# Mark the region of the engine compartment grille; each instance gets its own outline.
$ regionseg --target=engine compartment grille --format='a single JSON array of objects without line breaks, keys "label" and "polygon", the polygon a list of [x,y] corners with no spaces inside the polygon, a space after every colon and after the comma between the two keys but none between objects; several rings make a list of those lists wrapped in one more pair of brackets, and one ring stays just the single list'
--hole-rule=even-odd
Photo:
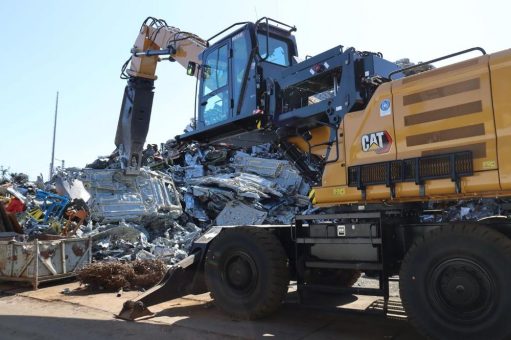
[{"label": "engine compartment grille", "polygon": [[361,190],[370,185],[379,185],[384,184],[390,187],[395,183],[404,182],[414,182],[418,185],[423,184],[425,180],[449,178],[454,182],[459,181],[460,177],[464,177],[473,175],[473,162],[472,151],[464,151],[453,153],[436,155],[392,161],[375,163],[354,166],[348,167],[348,185],[351,187],[356,187]]}]

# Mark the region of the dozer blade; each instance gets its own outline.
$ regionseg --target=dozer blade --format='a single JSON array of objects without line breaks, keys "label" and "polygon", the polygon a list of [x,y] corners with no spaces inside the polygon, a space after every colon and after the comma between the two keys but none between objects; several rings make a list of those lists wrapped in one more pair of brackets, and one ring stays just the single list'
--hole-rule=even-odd
[{"label": "dozer blade", "polygon": [[142,302],[129,300],[124,303],[121,312],[116,317],[126,320],[131,321],[147,316],[152,316],[154,315]]},{"label": "dozer blade", "polygon": [[155,286],[134,300],[130,300],[125,302],[121,311],[116,317],[131,321],[144,317],[155,315],[147,308],[159,303],[167,301],[187,295],[192,294],[198,294],[206,292],[205,285],[203,281],[203,277],[198,269],[199,256],[192,254],[169,269],[162,280]]}]

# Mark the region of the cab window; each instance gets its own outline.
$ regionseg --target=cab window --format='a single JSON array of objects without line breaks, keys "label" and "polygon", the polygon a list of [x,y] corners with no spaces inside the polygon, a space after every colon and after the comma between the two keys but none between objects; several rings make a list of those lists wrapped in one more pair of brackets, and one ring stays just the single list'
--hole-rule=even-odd
[{"label": "cab window", "polygon": [[202,81],[203,89],[203,95],[207,95],[216,90],[227,85],[228,77],[228,56],[227,45],[225,45],[211,52],[207,57],[205,62],[203,66],[203,83]]},{"label": "cab window", "polygon": [[205,125],[212,125],[227,119],[229,115],[229,102],[228,79],[229,75],[228,56],[228,45],[226,44],[208,54],[203,65],[202,72],[202,96],[201,101],[204,108],[202,118]]},{"label": "cab window", "polygon": [[248,35],[247,31],[243,31],[232,38],[233,57],[232,62],[233,91],[234,108],[237,108],[238,103],[242,85],[246,70],[249,59],[250,45],[250,38]]},{"label": "cab window", "polygon": [[[290,61],[288,48],[288,44],[283,40],[277,39],[269,35],[267,47],[267,38],[268,36],[264,33],[258,33],[257,38],[258,38],[259,52],[260,56],[264,58],[268,55],[266,61],[283,66],[290,66]],[[266,50],[268,46],[268,51]]]}]

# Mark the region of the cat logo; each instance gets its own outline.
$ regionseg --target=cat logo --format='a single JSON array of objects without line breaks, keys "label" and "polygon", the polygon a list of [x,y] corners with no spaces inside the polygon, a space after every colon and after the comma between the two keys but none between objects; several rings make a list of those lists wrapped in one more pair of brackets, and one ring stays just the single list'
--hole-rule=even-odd
[{"label": "cat logo", "polygon": [[366,134],[361,137],[362,150],[365,152],[369,152],[373,151],[378,154],[383,154],[389,152],[392,144],[392,139],[390,135],[386,130],[377,132]]}]

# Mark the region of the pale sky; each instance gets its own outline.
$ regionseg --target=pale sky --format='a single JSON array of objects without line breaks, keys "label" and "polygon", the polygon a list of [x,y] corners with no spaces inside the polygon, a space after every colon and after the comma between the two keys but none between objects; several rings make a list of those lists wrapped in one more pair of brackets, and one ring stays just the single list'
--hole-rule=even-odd
[{"label": "pale sky", "polygon": [[[297,36],[299,56],[314,55],[337,45],[365,50],[382,52],[385,58],[392,61],[405,57],[415,61],[423,61],[475,46],[481,46],[489,53],[510,48],[509,29],[510,4],[503,0],[471,1],[340,1],[259,0],[233,1],[123,1],[23,0],[14,1],[0,0],[1,43],[0,62],[2,75],[0,97],[0,166],[10,167],[11,172],[25,172],[33,179],[41,172],[47,180],[50,160],[55,94],[60,91],[59,113],[55,158],[66,160],[66,166],[82,166],[114,150],[114,139],[125,82],[119,78],[120,68],[128,57],[142,21],[148,16],[165,19],[168,24],[196,34],[206,39],[235,22],[252,21],[265,15],[298,27]],[[147,142],[160,144],[180,133],[193,115],[195,81],[176,63],[161,62],[158,68],[152,119]]]}]

